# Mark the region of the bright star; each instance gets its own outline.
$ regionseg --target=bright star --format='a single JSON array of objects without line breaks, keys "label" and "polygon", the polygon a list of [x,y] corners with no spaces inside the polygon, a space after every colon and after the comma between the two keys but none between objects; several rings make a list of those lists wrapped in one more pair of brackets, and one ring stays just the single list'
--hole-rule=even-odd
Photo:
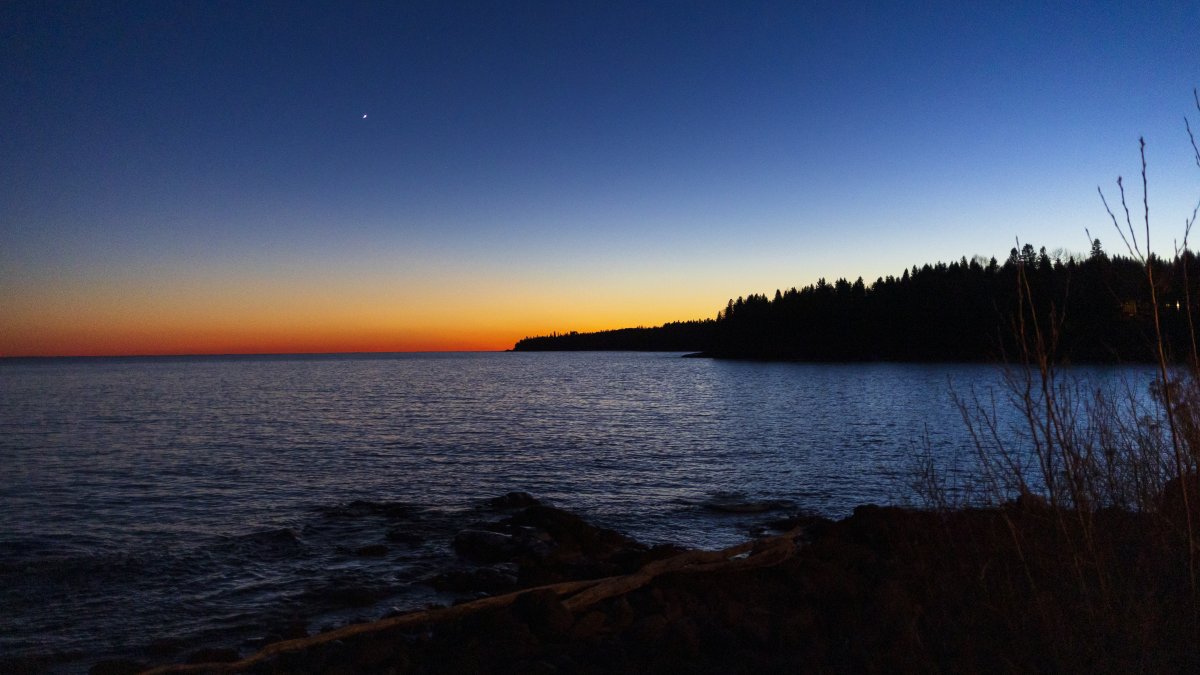
[{"label": "bright star", "polygon": [[363,114],[362,117],[362,119],[366,119],[367,118],[367,114]]}]

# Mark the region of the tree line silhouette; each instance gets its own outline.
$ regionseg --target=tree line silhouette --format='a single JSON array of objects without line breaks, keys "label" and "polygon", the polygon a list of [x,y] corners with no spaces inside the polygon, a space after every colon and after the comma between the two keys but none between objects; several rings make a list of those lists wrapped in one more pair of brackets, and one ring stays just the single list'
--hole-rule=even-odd
[{"label": "tree line silhouette", "polygon": [[1107,254],[1096,239],[1088,255],[1052,254],[1028,244],[1012,249],[1004,263],[981,257],[916,266],[866,285],[861,277],[852,282],[843,278],[765,295],[753,294],[729,301],[714,319],[672,323],[654,328],[636,328],[524,338],[513,347],[518,351],[565,350],[644,350],[695,351],[718,358],[823,361],[975,361],[1014,358],[1039,335],[1054,357],[1065,362],[1147,361],[1154,357],[1154,313],[1144,265],[1153,265],[1165,347],[1177,358],[1193,351],[1189,315],[1196,312],[1196,298],[1188,305],[1187,281],[1200,279],[1200,263],[1189,249],[1170,260],[1152,256],[1145,263],[1133,258]]},{"label": "tree line silhouette", "polygon": [[704,351],[712,344],[713,332],[716,322],[709,319],[667,323],[658,327],[646,327],[626,328],[587,333],[573,332],[535,337],[526,337],[515,344],[514,351],[594,351],[607,350],[630,351]]}]

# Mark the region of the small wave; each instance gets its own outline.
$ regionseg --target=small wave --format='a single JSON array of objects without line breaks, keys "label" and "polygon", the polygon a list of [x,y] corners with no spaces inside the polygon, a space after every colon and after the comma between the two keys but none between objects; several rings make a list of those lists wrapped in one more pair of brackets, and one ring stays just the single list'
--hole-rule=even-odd
[{"label": "small wave", "polygon": [[218,560],[230,558],[244,558],[255,560],[276,559],[300,555],[306,548],[305,543],[296,531],[288,528],[278,528],[222,538],[221,542],[212,551]]},{"label": "small wave", "polygon": [[673,503],[691,507],[697,507],[710,511],[733,514],[755,514],[786,510],[795,508],[794,502],[784,499],[763,499],[753,498],[739,492],[720,491],[699,499],[679,498],[673,499]]},{"label": "small wave", "polygon": [[0,563],[0,580],[10,575],[23,577],[23,587],[37,582],[58,584],[79,583],[94,585],[134,577],[142,573],[146,567],[146,561],[140,557],[128,554],[101,554],[54,556],[32,556]]},{"label": "small wave", "polygon": [[421,508],[412,504],[402,502],[354,500],[347,503],[330,506],[317,507],[319,511],[327,518],[355,518],[369,516],[381,516],[389,518],[408,518],[420,512]]},{"label": "small wave", "polygon": [[295,531],[289,528],[274,529],[252,532],[247,534],[239,535],[229,538],[232,542],[255,545],[264,545],[274,547],[293,547],[301,545],[301,539]]},{"label": "small wave", "polygon": [[395,594],[398,590],[390,585],[380,584],[378,579],[367,575],[345,575],[332,578],[305,590],[298,599],[302,605],[327,608],[366,607]]}]

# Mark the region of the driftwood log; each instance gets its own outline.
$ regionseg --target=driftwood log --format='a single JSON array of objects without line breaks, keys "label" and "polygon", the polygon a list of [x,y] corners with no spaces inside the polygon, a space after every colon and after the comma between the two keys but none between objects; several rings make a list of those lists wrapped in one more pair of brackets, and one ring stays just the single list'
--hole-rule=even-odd
[{"label": "driftwood log", "polygon": [[629,593],[646,585],[656,577],[668,573],[686,573],[728,571],[766,567],[778,564],[792,556],[796,549],[796,539],[802,532],[800,527],[781,535],[750,541],[718,551],[688,551],[665,559],[654,561],[630,574],[590,580],[564,582],[525,589],[453,606],[416,611],[368,623],[354,624],[312,636],[273,643],[247,658],[235,662],[165,665],[144,671],[143,675],[159,675],[173,673],[226,673],[242,671],[254,665],[282,654],[299,651],[349,637],[397,628],[437,623],[470,615],[475,612],[508,606],[525,593],[549,590],[558,595],[567,609],[574,613],[607,599]]}]

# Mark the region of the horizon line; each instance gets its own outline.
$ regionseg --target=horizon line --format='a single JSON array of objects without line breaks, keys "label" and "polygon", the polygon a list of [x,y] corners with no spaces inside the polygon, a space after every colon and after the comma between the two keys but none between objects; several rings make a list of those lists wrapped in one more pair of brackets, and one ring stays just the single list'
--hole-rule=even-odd
[{"label": "horizon line", "polygon": [[198,352],[158,353],[68,354],[46,355],[0,355],[0,361],[10,360],[90,359],[121,358],[164,358],[229,357],[275,357],[298,356],[341,356],[364,355],[409,354],[493,353],[502,353],[515,351],[511,348],[503,349],[422,350],[339,351],[289,352],[216,352],[202,353]]}]

